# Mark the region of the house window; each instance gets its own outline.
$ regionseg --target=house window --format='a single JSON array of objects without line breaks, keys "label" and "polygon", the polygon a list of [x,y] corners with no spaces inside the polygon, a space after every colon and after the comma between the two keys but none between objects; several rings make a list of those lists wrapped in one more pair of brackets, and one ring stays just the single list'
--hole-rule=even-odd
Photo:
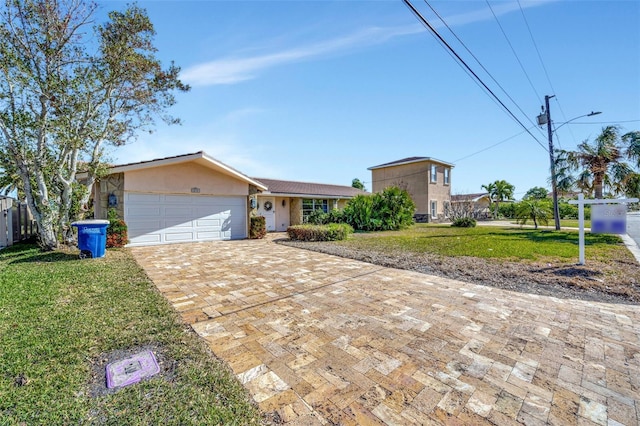
[{"label": "house window", "polygon": [[432,164],[431,167],[431,173],[430,171],[431,179],[431,183],[437,183],[437,166],[434,164]]},{"label": "house window", "polygon": [[430,205],[431,215],[432,218],[437,218],[437,201],[431,201]]},{"label": "house window", "polygon": [[[451,205],[449,201],[444,201],[444,215],[447,219],[450,215],[451,211]],[[445,175],[446,177],[446,174]]]},{"label": "house window", "polygon": [[444,171],[444,184],[447,185],[450,183],[450,170],[449,168],[445,168]]},{"label": "house window", "polygon": [[303,221],[307,222],[306,221],[310,213],[316,210],[321,210],[326,213],[328,212],[329,203],[327,199],[303,199],[302,207],[303,215]]}]

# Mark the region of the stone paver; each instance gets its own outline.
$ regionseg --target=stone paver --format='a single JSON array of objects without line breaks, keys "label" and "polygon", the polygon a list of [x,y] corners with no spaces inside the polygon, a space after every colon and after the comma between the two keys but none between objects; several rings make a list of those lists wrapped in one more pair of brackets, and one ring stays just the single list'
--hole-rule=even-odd
[{"label": "stone paver", "polygon": [[398,270],[284,246],[268,241],[249,240],[132,248],[133,253],[157,287],[218,356],[225,360],[263,410],[275,413],[287,424],[399,425],[483,424],[637,425],[640,418],[640,306],[605,304],[522,294],[406,271]]}]

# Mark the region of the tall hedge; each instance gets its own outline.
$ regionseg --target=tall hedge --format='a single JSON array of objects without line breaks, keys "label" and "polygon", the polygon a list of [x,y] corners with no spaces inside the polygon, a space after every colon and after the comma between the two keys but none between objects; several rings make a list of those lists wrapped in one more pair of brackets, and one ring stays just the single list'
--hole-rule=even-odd
[{"label": "tall hedge", "polygon": [[397,187],[389,187],[380,193],[358,195],[349,201],[344,210],[343,216],[344,221],[352,226],[355,230],[370,231],[397,230],[405,228],[413,224],[413,217],[415,209],[415,205],[408,192]]}]

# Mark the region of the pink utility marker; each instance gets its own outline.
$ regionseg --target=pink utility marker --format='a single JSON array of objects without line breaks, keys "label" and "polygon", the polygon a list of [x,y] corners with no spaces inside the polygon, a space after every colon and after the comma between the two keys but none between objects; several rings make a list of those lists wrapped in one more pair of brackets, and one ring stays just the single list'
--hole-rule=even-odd
[{"label": "pink utility marker", "polygon": [[160,368],[152,351],[147,351],[141,352],[124,359],[110,363],[106,367],[107,388],[124,387],[138,382],[144,378],[152,376],[160,372]]}]

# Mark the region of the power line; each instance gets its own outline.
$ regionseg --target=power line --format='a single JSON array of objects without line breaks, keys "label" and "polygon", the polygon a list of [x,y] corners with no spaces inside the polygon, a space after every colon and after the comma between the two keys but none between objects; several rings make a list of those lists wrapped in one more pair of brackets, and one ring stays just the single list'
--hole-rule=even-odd
[{"label": "power line", "polygon": [[527,131],[524,131],[505,139],[501,141],[484,148],[471,154],[465,156],[459,159],[453,161],[453,163],[456,163],[486,151],[497,146],[525,133]]},{"label": "power line", "polygon": [[485,0],[495,20],[503,35],[516,59],[519,64],[529,83],[540,103],[542,103],[542,98],[538,93],[535,87],[517,53],[514,47],[505,31],[493,9],[491,5],[488,0]]},{"label": "power line", "polygon": [[419,21],[437,37],[441,44],[445,46],[455,57],[473,76],[484,88],[504,109],[544,150],[548,152],[548,150],[529,130],[513,113],[497,96],[468,65],[424,17],[420,13],[411,3],[409,0],[402,0],[408,8],[409,7]]},{"label": "power line", "polygon": [[[533,44],[547,80],[551,89],[552,93],[555,94],[556,92],[551,81],[548,71],[546,67],[539,49],[534,37],[523,9],[521,5],[520,0],[517,1],[520,11]],[[554,98],[556,102],[564,120],[567,121],[566,115],[557,97]],[[569,130],[575,143],[576,142],[575,137],[570,128]]]},{"label": "power line", "polygon": [[[425,0],[425,2],[431,10],[440,20],[446,27],[449,31],[473,58],[487,74],[509,99],[520,111],[529,121],[533,126],[528,129],[536,128],[542,133],[540,129],[536,127],[529,117],[527,113],[525,113],[515,100],[512,98],[504,88],[494,77],[489,71],[476,56],[468,47],[458,36],[439,13],[438,13],[436,9]],[[454,56],[450,54],[450,56]]]}]

